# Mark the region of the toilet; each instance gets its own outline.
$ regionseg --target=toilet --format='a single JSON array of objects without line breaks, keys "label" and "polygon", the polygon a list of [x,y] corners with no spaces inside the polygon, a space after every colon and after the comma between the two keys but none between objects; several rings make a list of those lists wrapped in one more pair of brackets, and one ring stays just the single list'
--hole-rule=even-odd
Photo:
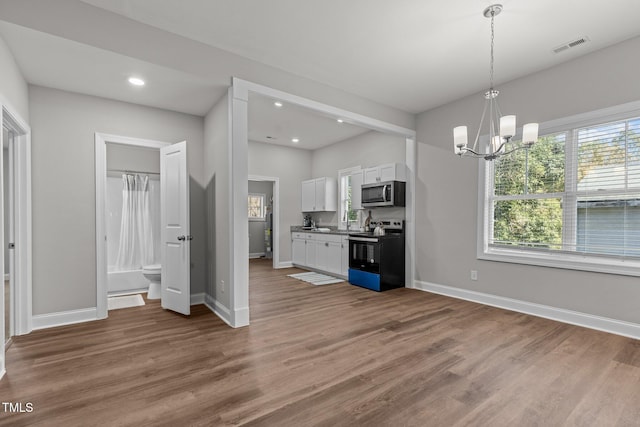
[{"label": "toilet", "polygon": [[161,264],[154,264],[152,265],[143,266],[142,271],[143,274],[146,279],[149,280],[149,287],[147,297],[147,299],[161,299]]}]

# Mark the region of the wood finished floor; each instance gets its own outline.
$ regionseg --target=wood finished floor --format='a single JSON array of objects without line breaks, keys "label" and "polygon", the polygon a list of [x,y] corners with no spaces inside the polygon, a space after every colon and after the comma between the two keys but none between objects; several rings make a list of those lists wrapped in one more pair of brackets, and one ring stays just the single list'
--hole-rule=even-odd
[{"label": "wood finished floor", "polygon": [[250,262],[251,327],[233,330],[203,306],[195,306],[190,318],[163,311],[155,301],[148,301],[147,306],[111,311],[107,320],[40,331],[16,339],[7,353],[8,372],[0,384],[1,402],[32,402],[33,413],[11,414],[0,412],[0,425],[23,426],[153,425],[346,426],[477,426],[636,425],[640,423],[640,341],[414,290],[398,289],[379,294],[343,283],[316,287],[285,276],[299,269],[272,270],[263,259]]}]

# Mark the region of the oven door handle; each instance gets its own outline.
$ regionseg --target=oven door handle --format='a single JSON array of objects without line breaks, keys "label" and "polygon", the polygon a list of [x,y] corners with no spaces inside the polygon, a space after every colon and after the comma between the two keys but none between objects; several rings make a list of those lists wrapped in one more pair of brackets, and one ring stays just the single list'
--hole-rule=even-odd
[{"label": "oven door handle", "polygon": [[368,242],[377,243],[379,239],[375,238],[363,237],[351,237],[351,236],[347,239],[351,241]]}]

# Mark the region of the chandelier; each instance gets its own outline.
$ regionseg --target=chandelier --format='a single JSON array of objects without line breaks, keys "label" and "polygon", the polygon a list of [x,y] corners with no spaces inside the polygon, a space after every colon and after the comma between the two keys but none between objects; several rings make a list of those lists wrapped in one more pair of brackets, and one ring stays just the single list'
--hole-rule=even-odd
[{"label": "chandelier", "polygon": [[[510,115],[502,116],[497,100],[499,93],[494,87],[494,18],[502,11],[503,5],[495,4],[486,8],[482,14],[491,20],[490,89],[484,94],[485,103],[477,133],[472,147],[468,147],[467,126],[458,126],[453,129],[454,143],[454,150],[455,154],[488,160],[493,160],[521,149],[528,149],[538,140],[538,123],[531,123],[524,125],[522,143],[516,143],[511,141],[516,133],[516,115]],[[481,153],[478,145],[487,112],[489,117],[488,129],[489,141],[487,151]]]}]

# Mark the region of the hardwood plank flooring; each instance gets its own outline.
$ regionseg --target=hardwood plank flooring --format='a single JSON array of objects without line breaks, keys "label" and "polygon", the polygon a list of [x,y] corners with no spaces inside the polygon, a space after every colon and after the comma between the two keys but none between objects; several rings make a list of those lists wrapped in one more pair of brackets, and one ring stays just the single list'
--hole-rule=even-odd
[{"label": "hardwood plank flooring", "polygon": [[640,425],[640,343],[635,340],[415,290],[401,289],[377,293],[343,283],[317,287],[285,276],[299,269],[272,270],[267,260],[250,261],[251,327],[233,330],[203,306],[195,306],[190,318],[162,310],[157,301],[147,301],[147,306],[111,311],[105,320],[34,332],[17,338],[7,352],[8,373],[0,383],[0,401],[34,405],[31,413],[8,413],[0,405],[0,425],[23,426],[151,425],[344,426],[478,426]]}]

